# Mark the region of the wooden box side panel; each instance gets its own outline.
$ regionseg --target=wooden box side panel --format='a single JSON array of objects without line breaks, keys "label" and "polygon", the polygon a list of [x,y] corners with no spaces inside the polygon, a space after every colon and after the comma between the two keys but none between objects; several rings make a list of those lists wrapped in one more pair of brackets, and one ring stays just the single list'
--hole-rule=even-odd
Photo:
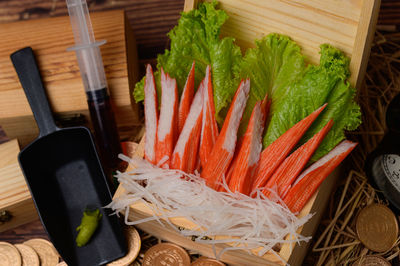
[{"label": "wooden box side panel", "polygon": [[[259,39],[268,34],[274,32],[287,35],[299,44],[308,62],[319,64],[319,53],[321,44],[328,43],[340,49],[352,58],[350,68],[352,74],[350,81],[352,85],[358,87],[363,77],[377,18],[380,4],[380,0],[297,0],[279,1],[273,0],[269,1],[259,0],[250,1],[242,0],[220,0],[220,7],[226,11],[229,17],[222,29],[222,35],[235,37],[237,44],[245,50],[250,47],[254,47],[254,40]],[[201,1],[191,0],[185,0],[185,12],[192,9]]]}]

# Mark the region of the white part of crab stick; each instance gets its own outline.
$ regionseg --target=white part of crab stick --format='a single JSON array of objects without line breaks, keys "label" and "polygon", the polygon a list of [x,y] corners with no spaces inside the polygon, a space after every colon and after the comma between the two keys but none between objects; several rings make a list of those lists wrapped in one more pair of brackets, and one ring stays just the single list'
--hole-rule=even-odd
[{"label": "white part of crab stick", "polygon": [[265,121],[265,112],[263,112],[262,108],[261,101],[256,103],[253,109],[245,135],[244,135],[240,149],[237,155],[236,162],[229,181],[229,187],[232,192],[239,192],[249,196],[252,183],[252,177],[259,159],[262,147],[262,137]]},{"label": "white part of crab stick", "polygon": [[240,122],[245,108],[249,93],[250,87],[250,80],[248,79],[240,83],[230,107],[220,134],[218,137],[206,164],[202,171],[201,176],[206,179],[207,185],[214,189],[218,189],[218,187],[221,182],[223,175],[225,175],[233,157],[237,140],[237,133]]},{"label": "white part of crab stick", "polygon": [[156,151],[156,162],[159,162],[164,156],[168,156],[169,159],[164,163],[168,165],[169,164],[178,134],[178,104],[179,104],[177,87],[176,80],[172,78],[161,69],[161,87],[162,91],[161,100],[161,104],[159,121],[158,125]]},{"label": "white part of crab stick", "polygon": [[204,86],[203,116],[199,154],[201,167],[204,167],[207,162],[215,143],[218,136],[218,126],[215,117],[215,109],[213,97],[213,91],[211,77],[211,73],[210,66],[207,66],[206,71],[205,77],[199,86]]},{"label": "white part of crab stick", "polygon": [[182,130],[177,141],[172,157],[171,168],[175,169],[179,169],[184,171],[188,173],[193,173],[196,167],[198,156],[198,151],[200,138],[202,117],[203,99],[203,86],[200,86],[197,92],[191,105],[190,110]]},{"label": "white part of crab stick", "polygon": [[157,134],[158,114],[158,110],[157,93],[153,73],[152,67],[148,64],[146,68],[146,75],[144,89],[144,104],[145,124],[145,128],[146,132],[145,137],[145,145],[144,149],[145,157],[149,162],[155,164],[156,162],[156,146]]}]

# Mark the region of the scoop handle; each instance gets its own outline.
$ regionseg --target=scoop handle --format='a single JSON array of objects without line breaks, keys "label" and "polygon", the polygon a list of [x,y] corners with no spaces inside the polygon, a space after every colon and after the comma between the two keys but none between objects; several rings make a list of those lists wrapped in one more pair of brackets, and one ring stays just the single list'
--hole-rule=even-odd
[{"label": "scoop handle", "polygon": [[39,137],[47,135],[57,130],[49,104],[36,61],[33,51],[31,47],[26,47],[11,54],[10,58],[18,75],[19,79],[31,108],[38,126],[39,128]]}]

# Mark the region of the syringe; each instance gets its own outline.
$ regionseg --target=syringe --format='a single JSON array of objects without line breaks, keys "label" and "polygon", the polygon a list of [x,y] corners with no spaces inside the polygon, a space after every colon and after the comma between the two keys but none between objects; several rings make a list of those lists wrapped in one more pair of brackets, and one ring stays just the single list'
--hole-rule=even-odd
[{"label": "syringe", "polygon": [[74,35],[76,45],[67,49],[67,50],[76,52],[78,62],[82,79],[86,94],[95,137],[104,169],[112,184],[112,173],[119,165],[118,154],[121,153],[121,146],[114,115],[110,102],[105,74],[100,50],[99,46],[104,44],[107,41],[95,41],[86,0],[66,0],[72,28]]}]

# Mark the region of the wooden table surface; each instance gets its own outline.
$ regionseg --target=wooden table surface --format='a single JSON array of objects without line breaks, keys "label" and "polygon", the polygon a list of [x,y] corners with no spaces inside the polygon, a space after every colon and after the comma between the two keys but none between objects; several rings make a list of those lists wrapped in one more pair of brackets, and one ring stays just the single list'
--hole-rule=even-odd
[{"label": "wooden table surface", "polygon": [[[140,66],[143,73],[145,63],[150,62],[155,62],[156,55],[163,52],[168,45],[167,32],[173,28],[176,23],[184,4],[184,0],[87,0],[90,11],[96,11],[116,9],[125,9],[132,28],[136,36]],[[0,0],[0,23],[47,17],[67,15],[66,5],[64,0]],[[48,238],[42,227],[40,221],[36,221],[8,231],[0,233],[0,241],[7,241],[11,243],[20,243],[28,239],[36,237]],[[400,1],[396,0],[382,0],[381,9],[378,22],[379,27],[390,27],[392,30],[399,31],[400,27]],[[5,139],[0,129],[0,142]]]}]

